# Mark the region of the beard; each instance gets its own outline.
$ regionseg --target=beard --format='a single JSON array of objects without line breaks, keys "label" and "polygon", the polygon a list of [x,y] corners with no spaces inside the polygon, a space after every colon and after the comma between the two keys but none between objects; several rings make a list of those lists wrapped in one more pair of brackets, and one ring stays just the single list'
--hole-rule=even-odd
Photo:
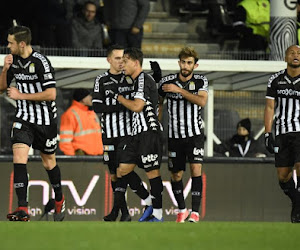
[{"label": "beard", "polygon": [[[193,71],[186,70],[180,70],[180,74],[184,77],[187,77],[191,75]],[[185,74],[184,72],[185,71]]]},{"label": "beard", "polygon": [[288,63],[288,66],[292,68],[299,68],[300,66],[300,64],[296,65],[292,64],[293,63]]}]

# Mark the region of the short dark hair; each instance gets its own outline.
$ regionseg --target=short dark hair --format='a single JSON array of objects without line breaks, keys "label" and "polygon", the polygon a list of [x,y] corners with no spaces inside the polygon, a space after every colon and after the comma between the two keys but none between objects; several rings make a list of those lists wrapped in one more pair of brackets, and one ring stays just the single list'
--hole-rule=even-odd
[{"label": "short dark hair", "polygon": [[111,46],[107,49],[107,57],[111,56],[111,54],[112,54],[114,50],[124,50],[124,47],[120,45],[116,44],[115,44]]},{"label": "short dark hair", "polygon": [[198,57],[198,56],[197,52],[193,49],[195,48],[187,47],[183,47],[178,56],[181,61],[182,58],[193,57],[195,61],[195,62],[196,64],[199,58]]},{"label": "short dark hair", "polygon": [[28,45],[32,44],[31,43],[32,38],[31,31],[28,27],[22,26],[13,26],[8,30],[8,34],[10,35],[14,35],[16,42],[19,43],[23,41]]},{"label": "short dark hair", "polygon": [[91,4],[95,6],[97,11],[97,4],[93,1],[86,1],[85,3],[84,1],[83,8],[84,11],[87,7],[87,5]]},{"label": "short dark hair", "polygon": [[143,53],[139,48],[135,48],[134,47],[130,48],[126,48],[124,51],[124,55],[127,54],[130,59],[137,60],[139,61],[141,66],[142,66],[143,62]]}]

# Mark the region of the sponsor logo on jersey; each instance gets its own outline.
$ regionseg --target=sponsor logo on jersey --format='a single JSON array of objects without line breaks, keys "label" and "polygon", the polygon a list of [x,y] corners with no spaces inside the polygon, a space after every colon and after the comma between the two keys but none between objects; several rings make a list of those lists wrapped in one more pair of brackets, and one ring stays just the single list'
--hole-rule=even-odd
[{"label": "sponsor logo on jersey", "polygon": [[34,80],[38,79],[38,78],[37,74],[31,75],[27,75],[20,73],[18,74],[16,74],[14,75],[17,80],[32,80],[30,81]]},{"label": "sponsor logo on jersey", "polygon": [[293,96],[300,96],[300,91],[298,91],[291,89],[279,89],[278,91],[277,89],[277,93],[278,95]]},{"label": "sponsor logo on jersey", "polygon": [[287,82],[285,81],[279,81],[278,84],[281,85],[287,84]]}]

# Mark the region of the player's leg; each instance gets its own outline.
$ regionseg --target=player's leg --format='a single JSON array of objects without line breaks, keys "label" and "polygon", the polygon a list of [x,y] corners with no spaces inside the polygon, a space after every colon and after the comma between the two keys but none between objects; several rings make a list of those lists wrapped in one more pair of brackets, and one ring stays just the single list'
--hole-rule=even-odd
[{"label": "player's leg", "polygon": [[[116,146],[118,145],[118,143],[117,139],[108,139],[104,137],[103,138],[103,144],[104,152],[103,159],[104,163],[108,165],[109,172],[110,172],[111,181],[111,185],[113,192],[114,197],[115,195],[115,191],[117,180],[117,170],[118,166]],[[115,197],[114,198],[114,202],[113,207],[109,214],[105,215],[103,218],[104,221],[116,221],[117,217],[118,217],[120,208],[117,204]]]},{"label": "player's leg", "polygon": [[183,184],[182,179],[186,164],[186,155],[184,150],[183,150],[186,146],[183,139],[168,139],[168,150],[169,160],[168,167],[171,174],[171,181],[172,189],[174,196],[176,200],[179,211],[177,215],[176,222],[183,223],[187,218],[189,214],[188,210],[187,210],[183,193]]},{"label": "player's leg", "polygon": [[191,191],[192,197],[192,211],[190,215],[189,220],[191,222],[198,222],[200,217],[199,214],[199,210],[201,201],[202,191],[202,165],[204,153],[204,137],[203,133],[200,135],[188,138],[188,141],[186,145],[186,151],[189,163],[190,163],[190,169],[192,181]]},{"label": "player's leg", "polygon": [[43,165],[46,170],[51,184],[55,194],[55,207],[54,220],[57,221],[61,221],[64,219],[65,213],[65,200],[64,196],[62,192],[61,179],[61,172],[59,166],[58,166],[56,161],[55,154],[46,154],[41,152],[40,154],[41,156]]},{"label": "player's leg", "polygon": [[[160,167],[162,156],[162,149],[161,134],[154,132],[147,132],[140,135],[138,141],[138,148],[139,166],[145,170],[150,183],[150,190],[152,201],[152,205],[153,209],[151,218],[145,217],[151,213],[151,206],[145,210],[143,215],[140,219],[139,221],[150,221],[151,222],[163,221],[162,202],[162,198],[163,186],[161,177],[160,172]],[[141,218],[146,218],[144,220]]]},{"label": "player's leg", "polygon": [[[127,179],[122,177],[127,175],[134,170],[135,166],[135,164],[131,164],[121,163],[120,164],[118,168],[118,172],[120,176],[117,181],[116,183],[115,194],[115,201],[117,206],[120,207],[120,208],[122,212],[121,221],[131,221],[127,208],[127,205],[125,195],[128,183],[127,184]],[[127,212],[126,214],[125,212],[123,216],[123,210],[124,212],[126,208]]]},{"label": "player's leg", "polygon": [[30,217],[28,213],[28,205],[27,196],[28,182],[27,165],[29,149],[34,137],[32,131],[29,126],[25,122],[21,121],[14,121],[11,132],[11,140],[13,152],[14,176],[14,186],[18,200],[18,208],[13,212],[8,214],[7,217],[10,221],[29,221]]},{"label": "player's leg", "polygon": [[182,170],[181,170],[177,172],[171,172],[171,180],[172,190],[178,206],[179,212],[178,211],[176,222],[183,223],[187,218],[189,214],[188,210],[187,210],[183,193],[183,184],[182,179],[184,171]]},{"label": "player's leg", "polygon": [[27,194],[28,184],[27,165],[29,149],[30,149],[28,145],[21,143],[16,143],[12,145],[13,150],[13,154],[14,174],[14,186],[15,190],[18,200],[18,208],[13,212],[8,214],[7,217],[10,221],[29,221],[30,217],[28,214],[28,207]]},{"label": "player's leg", "polygon": [[191,222],[198,222],[199,220],[199,210],[201,201],[202,193],[202,174],[201,176],[202,168],[202,164],[198,163],[191,163],[190,165],[190,169],[192,181],[191,189],[192,201],[192,211],[189,220]]},{"label": "player's leg", "polygon": [[57,164],[55,154],[57,147],[57,123],[53,123],[49,126],[35,126],[33,146],[33,148],[40,150],[40,154],[42,161],[44,167],[47,172],[49,179],[55,194],[55,206],[54,221],[62,221],[65,216],[65,198],[62,192],[61,179],[61,172],[59,167]]},{"label": "player's leg", "polygon": [[292,136],[290,135],[280,135],[275,137],[276,150],[275,157],[275,165],[280,186],[283,191],[290,199],[292,203],[291,222],[300,222],[300,193],[297,189],[293,177],[293,167],[300,159],[300,146],[299,137],[298,133]]},{"label": "player's leg", "polygon": [[162,222],[163,220],[162,202],[162,198],[163,186],[161,177],[159,169],[154,169],[146,173],[150,183],[152,200],[153,211],[152,214],[152,218],[149,218],[148,222]]}]

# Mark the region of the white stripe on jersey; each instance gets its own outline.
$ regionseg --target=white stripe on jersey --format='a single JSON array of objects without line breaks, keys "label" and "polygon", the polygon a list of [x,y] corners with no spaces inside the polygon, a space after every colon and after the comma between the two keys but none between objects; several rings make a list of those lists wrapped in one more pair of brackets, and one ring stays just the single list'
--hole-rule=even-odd
[{"label": "white stripe on jersey", "polygon": [[292,132],[293,130],[292,121],[293,105],[294,101],[293,103],[293,99],[288,99],[288,107],[287,118],[286,123],[287,121],[287,127],[288,125],[287,130],[288,132]]},{"label": "white stripe on jersey", "polygon": [[176,109],[177,102],[173,100],[174,101],[169,100],[167,101],[171,103],[172,112],[173,116],[172,124],[171,122],[172,125],[170,129],[170,137],[172,137],[172,131],[174,131],[175,138],[179,138],[178,135],[178,128],[176,122],[176,120],[178,120]]},{"label": "white stripe on jersey", "polygon": [[[281,123],[283,126],[281,126],[281,131],[283,134],[286,133],[285,121],[286,115],[285,117],[285,112],[282,112],[281,115],[281,119],[280,117]],[[282,110],[285,111],[286,107],[286,98],[282,98]]]},{"label": "white stripe on jersey", "polygon": [[37,123],[38,125],[42,125],[42,121],[41,106],[38,104],[36,104],[36,108],[37,118]]},{"label": "white stripe on jersey", "polygon": [[299,113],[300,105],[299,100],[295,100],[296,104],[295,102],[295,108],[296,106],[295,111],[295,117],[294,119],[296,131],[300,131],[300,123],[298,117],[299,117]]},{"label": "white stripe on jersey", "polygon": [[117,131],[117,126],[116,128],[117,121],[117,117],[116,113],[113,113],[112,116],[112,126],[113,132],[112,130],[113,134],[113,137],[117,137],[118,136]]},{"label": "white stripe on jersey", "polygon": [[187,105],[187,125],[188,137],[192,137],[193,135],[192,126],[193,128],[192,122],[192,118],[191,111],[192,113],[191,109],[192,109],[191,103],[188,102]]},{"label": "white stripe on jersey", "polygon": [[[124,125],[125,116],[124,118],[123,115],[124,117],[124,113],[119,113],[119,120],[118,118],[119,122],[120,134],[120,136],[124,137],[122,136],[125,136],[124,128],[125,130]],[[124,119],[122,119],[123,117]]]},{"label": "white stripe on jersey", "polygon": [[184,111],[185,107],[184,109],[184,101],[180,100],[179,101],[179,124],[178,124],[180,127],[180,133],[183,138],[186,138],[185,130],[185,126],[183,126],[185,122]]},{"label": "white stripe on jersey", "polygon": [[52,84],[56,84],[56,81],[51,81],[43,83],[43,86],[46,86]]},{"label": "white stripe on jersey", "polygon": [[126,119],[126,124],[129,124],[129,126],[126,125],[127,134],[130,135],[132,133],[131,126],[131,113],[128,111],[125,112],[125,118],[123,119]]},{"label": "white stripe on jersey", "polygon": [[201,134],[201,132],[202,118],[201,120],[201,124],[199,127],[199,123],[198,119],[200,119],[199,109],[201,109],[201,107],[194,104],[193,103],[194,107],[194,120],[195,128],[195,132],[197,135]]},{"label": "white stripe on jersey", "polygon": [[106,134],[107,138],[112,138],[111,128],[110,123],[111,118],[111,114],[106,114],[105,119],[105,124],[106,124],[105,126],[106,130]]},{"label": "white stripe on jersey", "polygon": [[48,107],[47,106],[43,106],[44,112],[45,125],[50,125],[50,121]]}]

